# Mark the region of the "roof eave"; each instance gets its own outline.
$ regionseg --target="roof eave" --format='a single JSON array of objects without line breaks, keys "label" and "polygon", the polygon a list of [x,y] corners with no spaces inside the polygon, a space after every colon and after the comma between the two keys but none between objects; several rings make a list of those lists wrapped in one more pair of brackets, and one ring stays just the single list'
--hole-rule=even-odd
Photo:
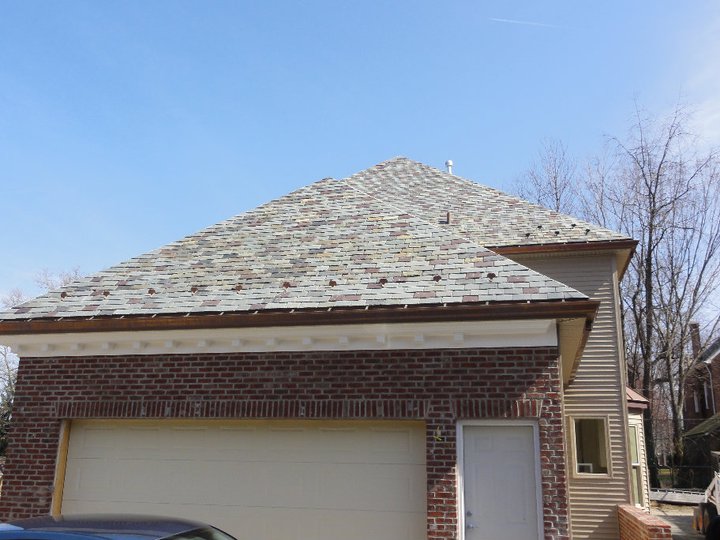
[{"label": "roof eave", "polygon": [[519,254],[568,253],[595,251],[613,251],[617,253],[618,257],[618,261],[619,279],[622,279],[628,267],[637,245],[639,241],[632,239],[619,239],[617,240],[611,240],[587,242],[577,242],[555,243],[496,246],[486,246],[491,250],[503,256],[510,256]]},{"label": "roof eave", "polygon": [[486,320],[585,318],[588,328],[592,324],[599,306],[599,301],[580,299],[551,301],[443,304],[406,305],[402,306],[345,307],[316,309],[269,310],[248,312],[218,312],[89,317],[42,318],[10,320],[0,320],[0,335],[37,334],[150,330],[172,330],[212,328],[288,326],[323,324],[393,323]]}]

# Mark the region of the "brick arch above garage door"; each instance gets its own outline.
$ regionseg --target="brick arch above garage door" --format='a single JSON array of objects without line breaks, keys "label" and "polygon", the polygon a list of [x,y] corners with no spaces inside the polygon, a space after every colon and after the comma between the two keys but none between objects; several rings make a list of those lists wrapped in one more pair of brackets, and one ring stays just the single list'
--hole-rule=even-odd
[{"label": "brick arch above garage door", "polygon": [[425,422],[369,421],[215,421],[199,420],[177,421],[94,421],[72,421],[65,470],[62,513],[117,512],[165,515],[205,520],[242,539],[250,538],[317,539],[417,539],[426,535]]}]

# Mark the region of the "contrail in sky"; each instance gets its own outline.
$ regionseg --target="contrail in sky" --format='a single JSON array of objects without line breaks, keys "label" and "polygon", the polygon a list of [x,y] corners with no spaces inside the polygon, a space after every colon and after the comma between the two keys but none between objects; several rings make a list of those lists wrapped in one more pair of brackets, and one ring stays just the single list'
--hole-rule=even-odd
[{"label": "contrail in sky", "polygon": [[560,26],[549,24],[532,21],[515,20],[511,19],[497,18],[490,18],[491,21],[496,22],[510,24],[524,25],[531,26],[535,26],[551,28],[561,28]]}]

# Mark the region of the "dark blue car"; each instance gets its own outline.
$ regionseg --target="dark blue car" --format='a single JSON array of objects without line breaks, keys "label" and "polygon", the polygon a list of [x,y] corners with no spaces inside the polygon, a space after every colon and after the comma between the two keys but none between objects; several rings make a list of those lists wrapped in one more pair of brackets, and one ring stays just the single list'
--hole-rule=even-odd
[{"label": "dark blue car", "polygon": [[77,515],[79,516],[41,517],[18,520],[0,524],[0,540],[209,540],[236,540],[231,536],[207,524],[174,518],[165,518],[145,516],[110,515]]}]

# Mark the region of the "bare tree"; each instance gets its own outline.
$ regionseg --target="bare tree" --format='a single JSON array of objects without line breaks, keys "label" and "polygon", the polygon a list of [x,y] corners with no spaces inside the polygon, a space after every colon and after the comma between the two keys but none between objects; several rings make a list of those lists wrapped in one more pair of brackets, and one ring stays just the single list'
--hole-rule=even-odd
[{"label": "bare tree", "polygon": [[23,292],[20,289],[16,288],[11,290],[0,298],[0,307],[5,308],[14,306],[19,304],[23,302],[26,298]]},{"label": "bare tree", "polygon": [[17,358],[8,347],[0,346],[0,456],[5,455],[5,451],[7,447],[7,435],[12,413],[12,405],[14,394],[17,369]]},{"label": "bare tree", "polygon": [[655,325],[659,378],[667,381],[667,402],[671,412],[673,444],[676,458],[682,460],[684,448],[682,443],[683,421],[682,409],[685,397],[685,381],[695,360],[692,345],[691,323],[696,319],[703,321],[705,327],[702,333],[706,336],[712,336],[716,333],[720,317],[707,308],[720,282],[720,173],[717,163],[713,160],[702,166],[699,180],[692,183],[691,188],[682,200],[672,208],[669,218],[673,226],[668,229],[656,253],[654,280],[656,319]]},{"label": "bare tree", "polygon": [[[613,140],[617,153],[615,166],[610,176],[612,184],[604,186],[604,210],[615,228],[639,240],[637,252],[630,265],[623,290],[624,320],[628,345],[628,358],[633,381],[651,401],[663,398],[655,395],[659,385],[663,385],[673,425],[673,448],[677,458],[682,458],[682,407],[687,369],[692,361],[689,323],[703,314],[717,282],[717,272],[720,268],[720,225],[718,221],[718,201],[720,197],[716,154],[711,152],[700,155],[695,149],[693,137],[685,130],[688,119],[682,108],[677,108],[664,123],[658,124],[638,111],[631,135],[627,141]],[[645,426],[649,457],[654,460],[655,427],[650,414],[652,407],[646,410]],[[716,319],[706,323],[712,330],[718,325]]]},{"label": "bare tree", "polygon": [[546,139],[542,142],[542,146],[537,159],[524,174],[517,185],[518,194],[523,198],[544,206],[556,211],[571,214],[575,213],[577,196],[575,172],[577,168],[575,162],[568,154],[566,146],[559,140]]},{"label": "bare tree", "polygon": [[[18,364],[18,358],[9,347],[0,344],[0,455],[4,455],[7,444],[7,436],[12,416],[12,408]],[[44,270],[38,274],[35,280],[38,285],[46,291],[59,288],[81,277],[80,271],[76,268],[69,271],[53,272]],[[0,308],[7,308],[23,303],[27,298],[20,289],[12,289],[0,299]]]},{"label": "bare tree", "polygon": [[[717,332],[720,320],[716,311],[711,308],[720,275],[720,168],[716,151],[700,152],[696,140],[685,128],[691,123],[683,108],[679,107],[660,123],[636,108],[634,123],[627,138],[611,138],[601,155],[587,163],[582,185],[578,190],[578,212],[586,219],[623,233],[640,241],[621,287],[622,312],[628,370],[628,382],[651,400],[652,406],[646,410],[645,427],[651,470],[655,474],[655,444],[657,439],[651,411],[665,411],[671,422],[671,429],[661,430],[671,434],[672,441],[663,441],[663,446],[671,447],[676,458],[682,459],[683,404],[686,378],[693,361],[690,331],[690,321],[700,320],[704,327],[703,335],[708,341]],[[557,183],[547,175],[527,175],[530,193],[558,193]],[[544,163],[555,163],[558,152],[545,146],[548,157]],[[560,198],[542,201],[551,208]],[[535,187],[538,180],[546,185],[542,190]]]},{"label": "bare tree", "polygon": [[35,283],[45,291],[49,291],[57,289],[74,281],[82,277],[82,275],[76,266],[68,271],[62,271],[54,272],[47,269],[42,270],[35,276]]},{"label": "bare tree", "polygon": [[[9,347],[0,344],[0,455],[4,455],[8,444],[7,437],[12,414],[12,405],[14,396],[18,362],[18,358]],[[23,302],[25,298],[20,289],[14,289],[0,299],[0,308],[6,308]]]}]

